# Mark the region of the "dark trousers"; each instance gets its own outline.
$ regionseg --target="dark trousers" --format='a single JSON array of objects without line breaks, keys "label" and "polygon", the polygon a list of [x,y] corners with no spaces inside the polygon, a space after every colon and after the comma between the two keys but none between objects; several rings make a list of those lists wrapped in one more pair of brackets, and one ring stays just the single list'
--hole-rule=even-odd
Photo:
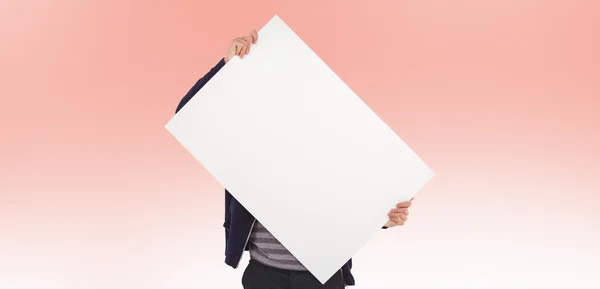
[{"label": "dark trousers", "polygon": [[341,270],[331,277],[325,284],[321,284],[309,271],[296,271],[279,269],[267,266],[257,261],[251,259],[249,264],[243,273],[242,284],[244,289],[343,289],[345,286]]}]

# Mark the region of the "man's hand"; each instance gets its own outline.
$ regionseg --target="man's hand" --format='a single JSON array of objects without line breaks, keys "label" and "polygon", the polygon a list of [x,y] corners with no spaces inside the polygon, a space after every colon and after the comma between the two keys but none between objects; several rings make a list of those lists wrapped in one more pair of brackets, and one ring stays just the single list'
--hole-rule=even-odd
[{"label": "man's hand", "polygon": [[245,55],[247,55],[250,51],[250,46],[256,43],[258,36],[256,30],[252,30],[249,36],[238,37],[233,39],[225,58],[224,57],[224,61],[227,62],[236,55],[243,59]]},{"label": "man's hand", "polygon": [[407,221],[408,213],[409,215],[408,209],[411,205],[413,203],[411,203],[413,199],[409,200],[410,201],[398,203],[395,208],[391,209],[389,213],[388,212],[389,220],[384,226],[389,228],[397,226],[402,226]]}]

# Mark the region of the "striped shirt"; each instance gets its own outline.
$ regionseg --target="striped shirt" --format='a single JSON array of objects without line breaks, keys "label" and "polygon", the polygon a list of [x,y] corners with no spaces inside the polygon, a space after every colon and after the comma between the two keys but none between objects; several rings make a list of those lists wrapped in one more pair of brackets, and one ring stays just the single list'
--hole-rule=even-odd
[{"label": "striped shirt", "polygon": [[303,271],[308,271],[263,225],[262,225],[257,220],[252,229],[249,241],[249,250],[251,259],[253,259],[265,265],[276,268],[288,270]]}]

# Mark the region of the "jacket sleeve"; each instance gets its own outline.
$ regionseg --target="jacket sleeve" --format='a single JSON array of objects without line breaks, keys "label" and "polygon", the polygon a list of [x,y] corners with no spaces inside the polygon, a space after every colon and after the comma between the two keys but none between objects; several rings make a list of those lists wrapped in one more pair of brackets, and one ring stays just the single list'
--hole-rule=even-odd
[{"label": "jacket sleeve", "polygon": [[195,84],[181,100],[178,105],[176,109],[176,113],[182,108],[183,108],[188,101],[191,100],[194,95],[213,77],[225,64],[224,58],[217,63],[217,65],[212,68],[208,73],[198,80]]},{"label": "jacket sleeve", "polygon": [[232,195],[227,191],[229,190],[225,189],[225,215],[223,227],[225,228],[225,238],[226,242],[228,241],[229,237],[229,230],[231,221],[230,206],[232,198]]}]

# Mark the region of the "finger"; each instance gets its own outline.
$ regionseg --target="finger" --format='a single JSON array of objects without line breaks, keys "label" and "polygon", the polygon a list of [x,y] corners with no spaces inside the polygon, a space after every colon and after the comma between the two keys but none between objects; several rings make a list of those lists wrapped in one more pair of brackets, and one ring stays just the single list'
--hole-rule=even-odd
[{"label": "finger", "polygon": [[236,55],[240,56],[240,57],[242,56],[244,51],[245,41],[243,39],[239,38],[237,38],[236,41],[237,46],[236,47]]},{"label": "finger", "polygon": [[390,213],[390,214],[395,216],[400,215],[408,215],[408,211],[402,211],[402,210],[406,210],[404,209],[396,209],[401,211],[397,211],[391,212]]},{"label": "finger", "polygon": [[242,42],[239,38],[237,38],[234,40],[235,54],[239,56],[242,50],[244,44],[243,40]]},{"label": "finger", "polygon": [[249,38],[245,37],[240,39],[244,42],[244,44],[243,49],[241,53],[242,56],[247,55],[249,53],[249,49],[251,44],[251,40]]},{"label": "finger", "polygon": [[408,216],[406,214],[402,213],[392,213],[389,215],[387,215],[391,218],[400,218],[404,220],[406,220]]},{"label": "finger", "polygon": [[241,58],[243,59],[246,54],[247,50],[248,42],[242,38],[239,38],[239,42],[240,44],[238,52],[237,50],[237,55]]},{"label": "finger", "polygon": [[244,43],[241,47],[240,50],[239,56],[242,60],[243,59],[245,54],[247,53],[245,53],[246,49],[246,45],[248,45]]},{"label": "finger", "polygon": [[249,36],[245,37],[244,36],[244,40],[245,40],[247,44],[247,48],[245,53],[248,54],[250,51],[251,44],[254,43],[251,41],[253,41],[251,37]]},{"label": "finger", "polygon": [[258,35],[256,30],[254,29],[252,30],[250,35],[252,39],[252,43],[255,44],[258,39]]},{"label": "finger", "polygon": [[405,213],[390,213],[389,212],[388,217],[393,218],[393,217],[408,216]]},{"label": "finger", "polygon": [[399,208],[407,208],[411,206],[411,202],[409,201],[407,202],[402,202],[397,204],[396,207]]},{"label": "finger", "polygon": [[390,210],[391,213],[403,213],[408,215],[409,212],[407,208],[395,208]]},{"label": "finger", "polygon": [[394,223],[395,225],[400,226],[404,224],[404,221],[402,219],[398,218],[392,218],[394,219],[390,219],[390,222]]}]

